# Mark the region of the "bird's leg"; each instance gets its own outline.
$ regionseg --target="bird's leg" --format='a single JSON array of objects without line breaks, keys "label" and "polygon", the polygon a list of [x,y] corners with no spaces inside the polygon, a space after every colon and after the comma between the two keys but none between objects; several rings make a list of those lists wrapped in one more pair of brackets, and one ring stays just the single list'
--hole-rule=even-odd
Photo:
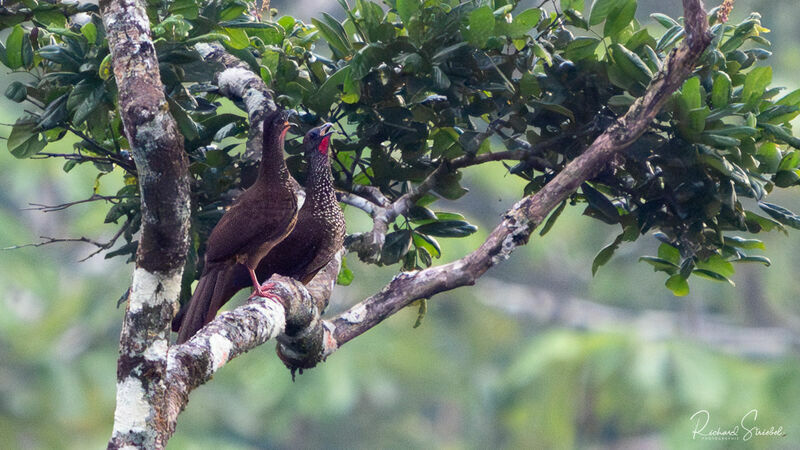
[{"label": "bird's leg", "polygon": [[258,281],[254,269],[247,267],[254,286],[254,293],[248,298],[259,297],[264,297],[281,303],[280,297],[275,294],[271,293],[271,288],[274,287],[274,283],[268,283],[262,286]]}]

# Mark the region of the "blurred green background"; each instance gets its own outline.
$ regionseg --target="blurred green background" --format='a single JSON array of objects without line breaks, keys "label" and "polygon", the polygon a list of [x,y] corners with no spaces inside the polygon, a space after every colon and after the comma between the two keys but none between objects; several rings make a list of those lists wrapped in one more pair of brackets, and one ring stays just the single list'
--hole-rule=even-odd
[{"label": "blurred green background", "polygon": [[[736,286],[694,279],[689,297],[674,298],[647,265],[635,263],[640,254],[655,254],[658,242],[650,238],[624,248],[592,279],[591,262],[596,252],[613,239],[618,230],[581,216],[579,209],[567,210],[550,234],[538,236],[470,288],[462,288],[433,298],[420,328],[413,328],[418,312],[411,307],[339,350],[324,364],[292,380],[269,344],[230,363],[208,384],[195,391],[170,444],[170,449],[334,448],[797,448],[800,443],[800,367],[800,285],[796,281],[800,260],[797,236],[767,235],[767,253],[774,266],[737,266]],[[118,258],[106,260],[101,255],[79,263],[94,247],[72,243],[1,251],[0,264],[0,449],[104,447],[113,419],[117,343],[123,310],[115,304],[128,287],[132,267]],[[38,236],[108,238],[115,229],[102,225],[106,207],[92,202],[57,212],[27,210],[31,203],[53,205],[89,197],[97,181],[100,193],[115,193],[121,183],[118,171],[95,181],[92,169],[78,165],[68,177],[57,160],[14,160],[0,140],[0,248],[39,241]],[[465,184],[473,189],[451,209],[460,209],[482,229],[469,239],[442,240],[449,258],[458,258],[477,246],[521,193],[523,184],[498,165],[467,170]],[[732,20],[739,21],[752,11],[760,11],[774,43],[776,82],[792,90],[800,86],[795,70],[800,66],[799,32],[795,25],[796,0],[737,0]],[[758,410],[757,427],[782,426],[786,436],[732,441],[693,439],[691,415],[702,409],[710,413],[709,429],[731,429],[751,410]],[[353,256],[347,261],[357,277],[351,287],[337,287],[330,310],[337,312],[375,292],[393,277],[395,269],[361,266]],[[272,6],[306,20],[323,10],[339,14],[336,1],[273,1]],[[655,11],[678,14],[681,2],[640,0],[640,20]],[[22,106],[1,98],[0,123],[14,122]],[[371,224],[359,211],[347,212],[349,232],[364,231]],[[800,197],[775,199],[796,211],[800,208]],[[0,89],[20,75],[3,73]],[[58,144],[67,152],[72,144],[66,138]]]}]

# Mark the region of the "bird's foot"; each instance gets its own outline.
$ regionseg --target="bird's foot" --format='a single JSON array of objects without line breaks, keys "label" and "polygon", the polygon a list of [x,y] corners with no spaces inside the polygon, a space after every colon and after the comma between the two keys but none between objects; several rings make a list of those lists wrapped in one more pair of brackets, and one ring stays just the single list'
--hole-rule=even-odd
[{"label": "bird's foot", "polygon": [[267,298],[280,303],[281,301],[281,297],[271,292],[271,289],[276,285],[273,283],[266,283],[266,284],[256,287],[254,291],[249,298],[250,299],[257,297],[262,297]]}]

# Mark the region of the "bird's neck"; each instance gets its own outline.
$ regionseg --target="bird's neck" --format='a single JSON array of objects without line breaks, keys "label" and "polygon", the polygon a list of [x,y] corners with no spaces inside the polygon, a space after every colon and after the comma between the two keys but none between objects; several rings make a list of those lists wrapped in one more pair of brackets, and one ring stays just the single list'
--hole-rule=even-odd
[{"label": "bird's neck", "polygon": [[273,136],[270,140],[265,140],[260,163],[258,178],[263,181],[285,181],[288,177],[289,173],[284,160],[282,140]]},{"label": "bird's neck", "polygon": [[335,204],[336,200],[331,171],[330,164],[327,156],[316,156],[311,159],[307,178],[308,182],[309,200],[311,205],[318,206],[331,204]]}]

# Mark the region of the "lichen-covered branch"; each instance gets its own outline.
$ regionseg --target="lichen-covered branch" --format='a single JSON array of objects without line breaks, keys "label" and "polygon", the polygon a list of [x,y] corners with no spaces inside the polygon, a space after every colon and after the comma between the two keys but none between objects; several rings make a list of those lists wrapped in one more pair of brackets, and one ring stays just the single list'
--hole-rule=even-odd
[{"label": "lichen-covered branch", "polygon": [[[479,248],[461,259],[445,265],[414,272],[401,273],[378,293],[352,307],[347,311],[323,323],[324,335],[320,340],[325,343],[323,357],[330,354],[343,344],[362,334],[393,314],[417,300],[428,298],[441,292],[472,284],[490,268],[508,258],[517,247],[526,244],[531,234],[553,209],[576,190],[583,182],[598,173],[614,156],[634,142],[647,128],[674,91],[691,75],[699,58],[711,41],[703,4],[698,0],[684,0],[687,37],[681,45],[672,51],[667,60],[650,84],[644,95],[633,104],[627,113],[601,134],[583,154],[571,162],[552,180],[535,194],[524,198],[506,212],[502,221]],[[318,355],[308,355],[309,360],[319,359]]]},{"label": "lichen-covered branch", "polygon": [[219,93],[233,100],[242,102],[248,115],[250,125],[244,158],[257,162],[261,156],[263,140],[263,119],[265,113],[276,109],[271,93],[262,79],[244,62],[225,51],[224,47],[215,43],[199,43],[194,47],[205,60],[221,64],[225,69],[215,74],[214,79],[219,89]]},{"label": "lichen-covered branch", "polygon": [[142,227],[134,272],[120,339],[120,353],[117,369],[117,404],[109,448],[156,448],[165,446],[163,414],[168,340],[173,307],[179,295],[181,278],[188,247],[189,209],[189,183],[188,162],[183,147],[183,138],[170,114],[160,78],[158,61],[150,35],[149,21],[142,0],[102,0],[100,9],[107,35],[118,92],[119,111],[136,167],[141,195]]},{"label": "lichen-covered branch", "polygon": [[292,299],[292,304],[287,307],[270,299],[256,297],[244,305],[219,315],[185,343],[171,347],[169,351],[166,380],[168,386],[165,403],[166,407],[165,418],[168,437],[174,432],[177,418],[188,402],[189,394],[197,387],[209,380],[214,373],[230,360],[260,345],[284,332],[288,325],[297,321],[296,314],[301,310],[308,314],[315,310],[314,301],[302,284],[290,278],[275,276],[270,281],[274,283],[271,292],[285,299]]}]

